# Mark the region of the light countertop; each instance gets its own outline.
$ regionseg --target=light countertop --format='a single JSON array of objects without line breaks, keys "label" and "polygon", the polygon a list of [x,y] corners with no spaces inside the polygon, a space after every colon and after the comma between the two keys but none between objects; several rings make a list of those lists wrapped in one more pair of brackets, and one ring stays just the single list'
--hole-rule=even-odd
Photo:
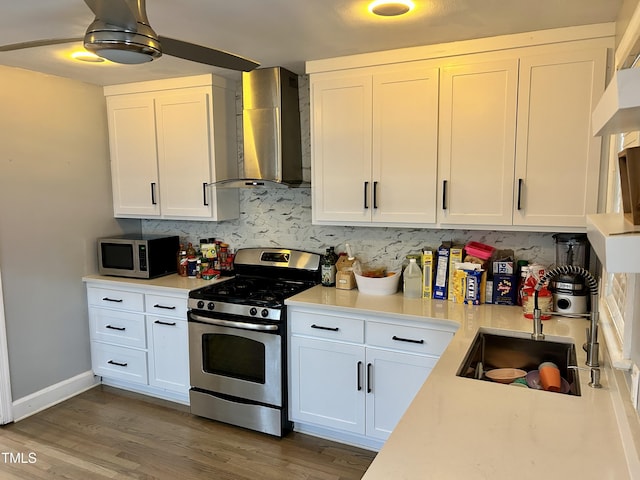
[{"label": "light countertop", "polygon": [[187,295],[189,291],[226,280],[232,277],[221,277],[217,279],[207,280],[196,278],[183,277],[177,274],[172,274],[150,279],[139,279],[122,277],[98,275],[88,275],[81,278],[85,282],[89,282],[95,284],[101,284],[110,288],[115,288],[119,286],[123,288],[131,288],[139,287],[144,288],[151,287],[167,293],[182,294]]},{"label": "light countertop", "polygon": [[[451,342],[421,389],[363,478],[367,480],[412,479],[464,480],[483,479],[580,479],[622,480],[631,478],[612,402],[612,374],[603,358],[605,350],[601,337],[602,390],[588,387],[589,371],[580,371],[581,397],[527,389],[458,377],[456,373],[479,327],[531,332],[531,320],[524,318],[520,307],[485,305],[461,305],[439,300],[406,299],[400,294],[379,297],[359,294],[357,290],[346,291],[317,286],[286,300],[292,308],[320,308],[326,311],[346,311],[374,316],[392,316],[406,320],[435,322],[459,327]],[[586,357],[582,347],[589,320],[557,317],[542,322],[548,340],[569,337],[576,345],[579,366],[584,366]]]}]

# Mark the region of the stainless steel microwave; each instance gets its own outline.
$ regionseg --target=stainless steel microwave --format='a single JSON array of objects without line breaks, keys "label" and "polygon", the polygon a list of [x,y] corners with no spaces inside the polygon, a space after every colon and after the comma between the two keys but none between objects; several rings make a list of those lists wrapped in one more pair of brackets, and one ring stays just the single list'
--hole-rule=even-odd
[{"label": "stainless steel microwave", "polygon": [[107,238],[98,239],[98,258],[100,274],[125,277],[148,279],[170,274],[177,272],[177,255],[179,247],[179,236],[170,236],[143,234],[126,234]]}]

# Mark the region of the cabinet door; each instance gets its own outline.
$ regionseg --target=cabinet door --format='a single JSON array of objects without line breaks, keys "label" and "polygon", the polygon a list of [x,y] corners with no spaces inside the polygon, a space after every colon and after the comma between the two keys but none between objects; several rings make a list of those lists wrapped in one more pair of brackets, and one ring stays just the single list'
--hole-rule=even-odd
[{"label": "cabinet door", "polygon": [[371,191],[372,99],[372,80],[370,74],[344,78],[327,78],[320,80],[312,80],[311,87],[312,104],[311,129],[313,200],[313,221],[331,223],[360,222],[370,222],[372,206],[370,197]]},{"label": "cabinet door", "polygon": [[514,224],[533,226],[586,227],[586,214],[597,212],[601,138],[591,134],[591,112],[604,90],[606,70],[606,49],[588,50],[522,58],[520,66],[518,125],[516,157],[516,182]]},{"label": "cabinet door", "polygon": [[409,70],[383,74],[373,74],[373,148],[372,221],[383,223],[436,223],[436,195],[438,104],[438,68],[413,68]]},{"label": "cabinet door", "polygon": [[175,319],[149,315],[147,319],[147,324],[149,356],[149,384],[158,387],[187,394],[189,389],[188,342],[188,328],[186,320]]},{"label": "cabinet door", "polygon": [[367,396],[366,401],[366,435],[385,440],[393,430],[435,365],[436,358],[389,351],[371,348],[367,348],[366,357],[367,376],[366,381]]},{"label": "cabinet door", "polygon": [[160,215],[154,111],[153,99],[149,96],[140,95],[108,96],[107,104],[114,211],[114,216],[137,216],[152,217]]},{"label": "cabinet door", "polygon": [[211,146],[210,95],[207,91],[200,90],[188,93],[165,92],[158,95],[156,99],[156,120],[159,170],[162,187],[160,193],[163,217],[211,217],[211,208],[207,184],[211,181],[211,161],[212,157]]},{"label": "cabinet door", "polygon": [[512,225],[513,173],[514,169],[518,60],[508,60],[449,67],[444,67],[441,74],[439,168],[439,221],[443,224],[463,224]]},{"label": "cabinet door", "polygon": [[364,346],[354,345],[295,336],[291,336],[290,353],[291,420],[334,428],[349,432],[363,434],[365,430],[364,363]]}]

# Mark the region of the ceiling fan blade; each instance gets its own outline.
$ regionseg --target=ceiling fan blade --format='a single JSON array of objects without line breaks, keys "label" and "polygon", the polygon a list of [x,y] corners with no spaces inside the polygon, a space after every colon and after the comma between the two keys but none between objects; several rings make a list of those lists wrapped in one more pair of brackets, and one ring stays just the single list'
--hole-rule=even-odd
[{"label": "ceiling fan blade", "polygon": [[251,71],[260,65],[258,62],[230,53],[220,50],[213,49],[187,42],[166,37],[160,36],[159,37],[163,53],[169,55],[196,62],[233,70],[246,71]]},{"label": "ceiling fan blade", "polygon": [[[136,32],[138,20],[136,16],[136,3],[126,0],[84,0],[87,5],[93,12],[98,19],[109,24],[121,27]],[[141,4],[142,11],[144,11],[144,0],[138,0],[138,4]]]},{"label": "ceiling fan blade", "polygon": [[0,52],[4,52],[17,50],[29,48],[67,43],[78,42],[84,41],[82,37],[76,38],[70,38],[48,39],[38,40],[0,46]]}]

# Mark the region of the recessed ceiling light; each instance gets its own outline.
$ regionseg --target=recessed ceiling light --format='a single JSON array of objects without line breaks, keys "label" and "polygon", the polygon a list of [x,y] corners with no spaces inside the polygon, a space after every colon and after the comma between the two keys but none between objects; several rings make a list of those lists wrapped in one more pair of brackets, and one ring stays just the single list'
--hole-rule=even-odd
[{"label": "recessed ceiling light", "polygon": [[393,1],[383,0],[376,0],[369,5],[369,11],[375,15],[384,16],[397,16],[405,14],[414,8],[414,4],[412,1],[404,0]]},{"label": "recessed ceiling light", "polygon": [[106,60],[90,52],[86,51],[77,51],[70,54],[73,59],[85,62],[98,63],[103,62]]}]

